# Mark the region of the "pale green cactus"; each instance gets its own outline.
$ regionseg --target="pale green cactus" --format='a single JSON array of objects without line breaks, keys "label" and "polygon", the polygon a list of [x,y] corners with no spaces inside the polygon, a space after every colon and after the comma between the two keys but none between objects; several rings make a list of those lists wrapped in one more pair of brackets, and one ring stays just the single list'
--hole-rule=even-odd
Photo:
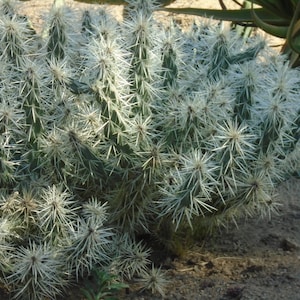
[{"label": "pale green cactus", "polygon": [[56,295],[61,294],[66,283],[66,279],[63,270],[63,259],[50,245],[41,243],[42,244],[36,244],[36,242],[29,240],[28,245],[26,246],[21,246],[16,249],[12,258],[11,257],[12,274],[7,278],[9,283],[16,291],[15,298],[28,299],[44,299],[49,297],[53,299]]},{"label": "pale green cactus", "polygon": [[79,16],[57,1],[50,12],[40,37],[30,29],[24,18],[19,17],[12,1],[3,0],[0,24],[1,37],[0,96],[0,227],[2,280],[19,299],[32,299],[55,298],[71,280],[78,281],[97,267],[119,276],[121,280],[134,280],[138,277],[145,288],[163,295],[166,282],[160,269],[151,266],[150,251],[139,238],[146,234],[161,239],[168,234],[160,231],[164,225],[170,231],[190,227],[194,229],[213,227],[246,215],[270,215],[278,206],[273,194],[275,186],[299,170],[299,104],[300,82],[298,69],[290,69],[285,58],[273,52],[260,37],[241,39],[237,33],[212,22],[194,23],[190,29],[184,31],[174,22],[158,23],[151,12],[156,9],[155,1],[128,1],[124,21],[118,22],[104,7],[95,12],[84,12],[81,22],[69,22]]},{"label": "pale green cactus", "polygon": [[50,21],[48,33],[47,50],[48,58],[51,59],[59,60],[64,58],[66,54],[66,47],[68,40],[68,35],[67,31],[68,25],[68,20],[64,11],[65,7],[64,4],[64,0],[55,0],[52,7],[50,14]]}]

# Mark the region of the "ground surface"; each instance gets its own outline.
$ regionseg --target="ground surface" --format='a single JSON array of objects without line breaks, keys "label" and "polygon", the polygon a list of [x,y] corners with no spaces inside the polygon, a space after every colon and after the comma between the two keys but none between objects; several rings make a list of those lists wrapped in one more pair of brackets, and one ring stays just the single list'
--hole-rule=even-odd
[{"label": "ground surface", "polygon": [[[283,299],[300,300],[300,179],[292,179],[278,187],[279,200],[282,204],[277,215],[273,215],[271,219],[260,220],[256,219],[241,220],[237,227],[233,226],[201,241],[196,241],[194,245],[188,247],[183,256],[174,259],[167,258],[161,263],[170,282],[167,290],[165,299],[174,300],[204,300],[208,299],[219,300],[233,299],[254,300],[262,299],[279,300]],[[42,22],[41,17],[43,12],[51,6],[52,1],[32,0],[23,4],[23,11],[30,15],[35,26],[39,26]],[[219,7],[218,0],[202,1],[178,0],[176,6]],[[132,288],[121,299],[132,300],[157,300],[163,298],[144,293],[139,293]],[[83,8],[95,9],[93,6],[80,4],[71,0],[65,1],[78,9]],[[113,11],[120,16],[121,7],[114,6]],[[181,22],[186,23],[190,21],[189,17],[184,17]]]},{"label": "ground surface", "polygon": [[[300,300],[300,179],[292,179],[278,187],[278,196],[282,204],[277,215],[273,215],[271,219],[255,219],[241,220],[237,227],[233,226],[227,229],[222,230],[214,235],[196,243],[183,257],[170,260],[166,260],[164,266],[171,281],[165,299],[174,300],[204,300],[208,299],[219,300],[237,299],[248,300],[266,299],[275,300],[287,299],[294,300]],[[162,298],[139,294],[130,294],[123,299],[157,300]]]}]

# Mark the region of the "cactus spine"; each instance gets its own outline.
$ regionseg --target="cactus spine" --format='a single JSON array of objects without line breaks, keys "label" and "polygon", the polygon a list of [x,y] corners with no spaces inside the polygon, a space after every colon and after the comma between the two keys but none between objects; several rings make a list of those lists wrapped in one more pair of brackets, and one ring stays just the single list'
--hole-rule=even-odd
[{"label": "cactus spine", "polygon": [[0,95],[0,227],[2,280],[14,292],[16,298],[41,299],[54,298],[72,281],[78,281],[92,271],[93,267],[100,267],[130,281],[139,276],[146,287],[161,294],[166,283],[159,268],[154,268],[150,261],[150,251],[137,237],[142,234],[164,235],[158,229],[165,224],[173,225],[174,229],[221,224],[245,215],[270,215],[277,206],[273,193],[277,184],[299,170],[299,69],[290,70],[284,58],[273,53],[261,38],[239,39],[235,32],[226,30],[220,25],[206,23],[194,24],[189,31],[183,31],[176,23],[159,24],[152,12],[157,8],[154,1],[129,1],[124,20],[120,23],[103,8],[96,12],[85,12],[78,27],[68,22],[71,12],[65,9],[61,1],[56,1],[41,36],[29,28],[25,18],[19,16],[11,1],[1,0],[0,25],[1,38]]}]

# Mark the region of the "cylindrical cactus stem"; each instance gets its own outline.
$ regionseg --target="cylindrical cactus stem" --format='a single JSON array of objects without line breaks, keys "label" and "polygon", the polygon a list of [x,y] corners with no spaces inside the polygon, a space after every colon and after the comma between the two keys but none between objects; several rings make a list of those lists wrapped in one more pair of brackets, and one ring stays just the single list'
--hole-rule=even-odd
[{"label": "cylindrical cactus stem", "polygon": [[129,171],[125,171],[129,174],[122,181],[117,187],[106,195],[106,199],[110,206],[113,220],[122,231],[132,234],[149,232],[149,219],[148,219],[155,208],[152,202],[156,195],[157,191],[153,182],[148,182],[142,170],[136,170],[130,169]]},{"label": "cylindrical cactus stem", "polygon": [[154,56],[154,51],[156,36],[154,36],[155,31],[153,18],[151,14],[153,7],[152,1],[142,1],[129,1],[131,6],[135,8],[130,10],[130,14],[128,16],[126,24],[128,27],[125,33],[128,35],[127,46],[131,54],[130,61],[129,78],[131,85],[131,92],[133,96],[132,102],[137,106],[133,108],[135,111],[143,115],[148,116],[151,112],[150,103],[152,102],[155,91],[154,90],[155,75],[156,75],[159,69],[159,65],[156,64],[161,60]]},{"label": "cylindrical cactus stem", "polygon": [[23,99],[22,108],[25,113],[25,122],[26,138],[25,136],[26,141],[25,143],[28,150],[26,156],[28,162],[28,166],[30,170],[35,170],[39,169],[38,139],[44,130],[44,112],[42,92],[42,82],[39,76],[38,71],[33,64],[29,64],[29,65],[24,71],[23,79],[21,84],[21,88],[20,95]]},{"label": "cylindrical cactus stem", "polygon": [[94,30],[95,38],[102,38],[106,41],[120,39],[120,35],[117,33],[120,32],[120,25],[116,19],[112,16],[108,10],[104,8],[99,10],[98,15],[96,15],[96,23],[94,27]]},{"label": "cylindrical cactus stem", "polygon": [[166,31],[166,35],[162,43],[162,71],[161,76],[163,79],[163,87],[167,88],[170,87],[174,88],[177,86],[178,72],[179,72],[178,67],[178,49],[176,49],[176,45],[178,42],[178,38],[176,35],[176,31],[175,24],[171,23],[169,27]]},{"label": "cylindrical cactus stem", "polygon": [[94,92],[95,105],[99,107],[99,113],[103,122],[102,134],[107,141],[108,149],[103,151],[107,151],[107,157],[113,155],[117,156],[124,151],[129,151],[127,133],[131,116],[130,96],[128,97],[129,84],[128,79],[128,63],[127,59],[128,53],[122,46],[124,42],[122,38],[115,33],[121,30],[118,26],[116,20],[111,17],[105,10],[101,10],[100,15],[99,26],[95,26],[95,37],[88,42],[87,51],[83,51],[84,60],[82,68],[83,70],[83,80],[88,81]]},{"label": "cylindrical cactus stem", "polygon": [[252,103],[252,95],[251,90],[252,92],[252,87],[250,86],[246,86],[244,85],[242,89],[237,93],[236,98],[236,104],[234,108],[234,112],[238,121],[239,125],[240,124],[244,121],[249,120],[251,117],[251,108],[250,110]]},{"label": "cylindrical cactus stem", "polygon": [[300,139],[300,111],[299,109],[296,117],[293,122],[294,126],[292,129],[292,130],[291,134],[294,139],[294,140],[291,145],[291,150],[292,152],[295,148]]},{"label": "cylindrical cactus stem", "polygon": [[121,35],[118,35],[119,27],[118,21],[111,15],[106,7],[100,8],[96,15],[91,15],[90,11],[85,11],[82,16],[81,33],[87,38],[94,37],[92,38],[98,39],[103,38],[105,41],[117,39]]},{"label": "cylindrical cactus stem", "polygon": [[256,65],[250,62],[239,66],[231,73],[232,77],[232,83],[236,93],[235,97],[234,110],[234,115],[236,118],[238,123],[246,122],[251,120],[251,110],[253,105],[254,99],[254,94],[257,88],[257,84],[256,82],[259,71],[253,69],[258,67]]},{"label": "cylindrical cactus stem", "polygon": [[146,18],[147,18],[151,17],[155,7],[156,6],[158,5],[158,2],[154,0],[145,1],[143,0],[126,0],[127,4],[124,8],[124,15],[126,19],[129,18],[130,18],[137,13],[139,14],[141,11]]},{"label": "cylindrical cactus stem", "polygon": [[229,60],[230,55],[229,51],[229,47],[227,38],[224,33],[221,32],[216,36],[216,40],[212,48],[212,52],[209,64],[208,75],[208,77],[212,80],[219,80],[220,76],[223,75],[226,70],[227,70],[230,63]]},{"label": "cylindrical cactus stem", "polygon": [[50,23],[48,33],[47,50],[47,54],[49,59],[55,59],[59,60],[65,58],[66,54],[66,47],[68,39],[67,35],[68,22],[65,13],[64,0],[55,0],[50,13]]},{"label": "cylindrical cactus stem", "polygon": [[38,217],[40,227],[44,236],[44,240],[50,242],[54,245],[62,244],[66,245],[71,241],[68,241],[69,231],[73,229],[72,225],[75,221],[77,217],[76,212],[76,202],[71,194],[67,190],[63,190],[62,186],[57,186],[53,185],[53,186],[46,189],[42,190],[41,197],[38,208],[36,209]]},{"label": "cylindrical cactus stem", "polygon": [[26,57],[30,52],[31,45],[33,38],[31,40],[30,37],[33,33],[29,30],[27,21],[23,18],[21,18],[16,15],[9,16],[5,15],[2,17],[0,13],[1,18],[0,21],[0,29],[1,43],[0,48],[2,52],[1,59],[9,63],[13,64],[15,68],[19,68],[24,65],[26,60]]},{"label": "cylindrical cactus stem", "polygon": [[263,41],[259,41],[257,44],[252,47],[250,47],[245,50],[234,55],[231,55],[229,59],[230,64],[241,64],[255,59],[259,53],[259,52],[265,48],[266,43]]},{"label": "cylindrical cactus stem", "polygon": [[81,23],[81,31],[82,35],[88,38],[93,35],[93,34],[95,30],[94,26],[92,22],[92,18],[90,12],[87,10],[83,12]]},{"label": "cylindrical cactus stem", "polygon": [[[229,181],[233,187],[236,187],[237,181],[240,174],[245,172],[249,164],[253,159],[253,153],[255,152],[256,148],[254,144],[254,140],[255,136],[249,133],[249,129],[245,124],[239,125],[237,120],[233,121],[225,121],[223,125],[219,124],[216,128],[216,132],[212,139],[215,141],[215,146],[212,150],[216,153],[216,157],[219,159],[221,172],[220,173],[220,181],[223,178]],[[224,192],[227,188],[227,184],[223,185]]]},{"label": "cylindrical cactus stem", "polygon": [[17,167],[21,161],[20,154],[24,145],[22,141],[23,137],[24,123],[24,112],[17,101],[18,97],[16,91],[11,89],[7,83],[10,82],[2,80],[2,84],[9,88],[7,90],[3,89],[0,93],[0,170],[0,187],[5,189],[9,187],[12,182],[13,184],[17,177]]},{"label": "cylindrical cactus stem", "polygon": [[33,67],[29,67],[25,70],[24,79],[24,84],[21,91],[23,98],[23,108],[25,112],[26,118],[26,123],[28,127],[28,133],[27,131],[28,139],[29,143],[35,144],[37,138],[43,130],[44,126],[42,118],[43,114],[42,101],[41,92],[40,79],[37,73]]},{"label": "cylindrical cactus stem", "polygon": [[193,218],[200,216],[204,216],[215,211],[214,204],[211,200],[218,190],[218,183],[217,178],[219,169],[214,162],[213,155],[209,155],[208,153],[202,154],[200,150],[196,149],[192,149],[187,155],[178,155],[179,157],[178,167],[170,173],[168,181],[164,182],[161,188],[162,197],[158,202],[159,209],[162,215],[160,216],[171,215],[176,228],[177,229],[183,221],[187,221],[190,226],[193,227]]},{"label": "cylindrical cactus stem", "polygon": [[31,239],[30,239],[28,243],[15,249],[11,256],[11,260],[12,266],[11,271],[11,275],[7,277],[8,283],[15,293],[14,298],[17,299],[24,299],[24,294],[27,299],[43,299],[48,298],[55,299],[57,296],[65,286],[67,282],[63,269],[64,265],[64,258],[55,248],[47,244],[41,242],[39,243]]},{"label": "cylindrical cactus stem", "polygon": [[107,228],[101,219],[92,217],[86,219],[78,217],[76,226],[74,227],[70,245],[65,249],[65,253],[70,272],[76,275],[76,279],[90,273],[93,267],[98,264],[107,264],[110,259],[111,258],[107,255],[113,234],[112,228]]},{"label": "cylindrical cactus stem", "polygon": [[273,150],[279,137],[280,137],[281,130],[284,124],[283,119],[282,119],[278,116],[274,115],[274,118],[266,119],[262,126],[262,136],[260,140],[260,144],[262,152],[266,153]]},{"label": "cylindrical cactus stem", "polygon": [[75,87],[71,87],[78,82],[71,75],[71,69],[68,65],[67,59],[58,60],[54,59],[47,61],[47,69],[48,67],[50,77],[49,80],[51,83],[51,87],[52,93],[53,93],[56,100],[60,101],[60,100],[65,98],[66,96],[66,89],[69,89],[74,92]]},{"label": "cylindrical cactus stem", "polygon": [[15,172],[17,163],[12,156],[12,152],[10,148],[14,148],[9,144],[8,138],[2,135],[0,138],[0,186],[3,187],[9,187],[11,183],[13,183],[15,179]]},{"label": "cylindrical cactus stem", "polygon": [[12,18],[16,13],[15,1],[13,0],[2,0],[0,3],[0,14],[2,14],[10,18]]},{"label": "cylindrical cactus stem", "polygon": [[101,185],[107,178],[107,174],[104,163],[99,157],[95,154],[93,149],[84,143],[78,134],[71,129],[67,132],[68,136],[68,142],[75,158],[74,165],[74,169],[77,170],[76,174],[72,174],[73,178],[78,180],[83,183],[87,182],[93,178]]},{"label": "cylindrical cactus stem", "polygon": [[95,100],[100,105],[102,118],[104,125],[103,131],[106,138],[113,140],[117,139],[122,145],[122,135],[126,130],[128,121],[130,117],[130,109],[125,96],[125,91],[128,86],[126,79],[126,70],[122,68],[122,65],[127,64],[124,56],[125,52],[120,48],[119,41],[113,40],[106,41],[102,38],[94,39],[88,46],[93,55],[87,57],[87,71],[91,71],[89,80],[93,82],[91,84],[95,92]]}]

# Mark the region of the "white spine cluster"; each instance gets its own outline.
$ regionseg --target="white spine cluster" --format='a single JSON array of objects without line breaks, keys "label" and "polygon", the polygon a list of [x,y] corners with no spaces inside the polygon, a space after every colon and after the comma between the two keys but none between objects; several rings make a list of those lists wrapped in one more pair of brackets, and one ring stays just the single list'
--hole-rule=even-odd
[{"label": "white spine cluster", "polygon": [[194,24],[189,32],[182,31],[175,23],[159,24],[154,18],[155,1],[129,1],[121,24],[102,8],[96,13],[84,12],[81,26],[69,26],[71,13],[57,0],[50,13],[42,35],[38,36],[30,26],[29,22],[15,11],[13,1],[1,0],[0,5],[0,235],[1,279],[19,299],[54,299],[70,281],[80,279],[97,267],[114,272],[123,279],[132,280],[138,276],[145,288],[163,295],[166,282],[162,271],[150,263],[150,250],[136,237],[141,234],[159,235],[159,224],[172,222],[175,228],[221,224],[240,216],[257,214],[268,215],[277,207],[272,194],[277,184],[295,172],[299,172],[300,78],[298,69],[290,69],[285,59],[272,52],[261,39],[242,40],[235,33],[208,23]]}]

